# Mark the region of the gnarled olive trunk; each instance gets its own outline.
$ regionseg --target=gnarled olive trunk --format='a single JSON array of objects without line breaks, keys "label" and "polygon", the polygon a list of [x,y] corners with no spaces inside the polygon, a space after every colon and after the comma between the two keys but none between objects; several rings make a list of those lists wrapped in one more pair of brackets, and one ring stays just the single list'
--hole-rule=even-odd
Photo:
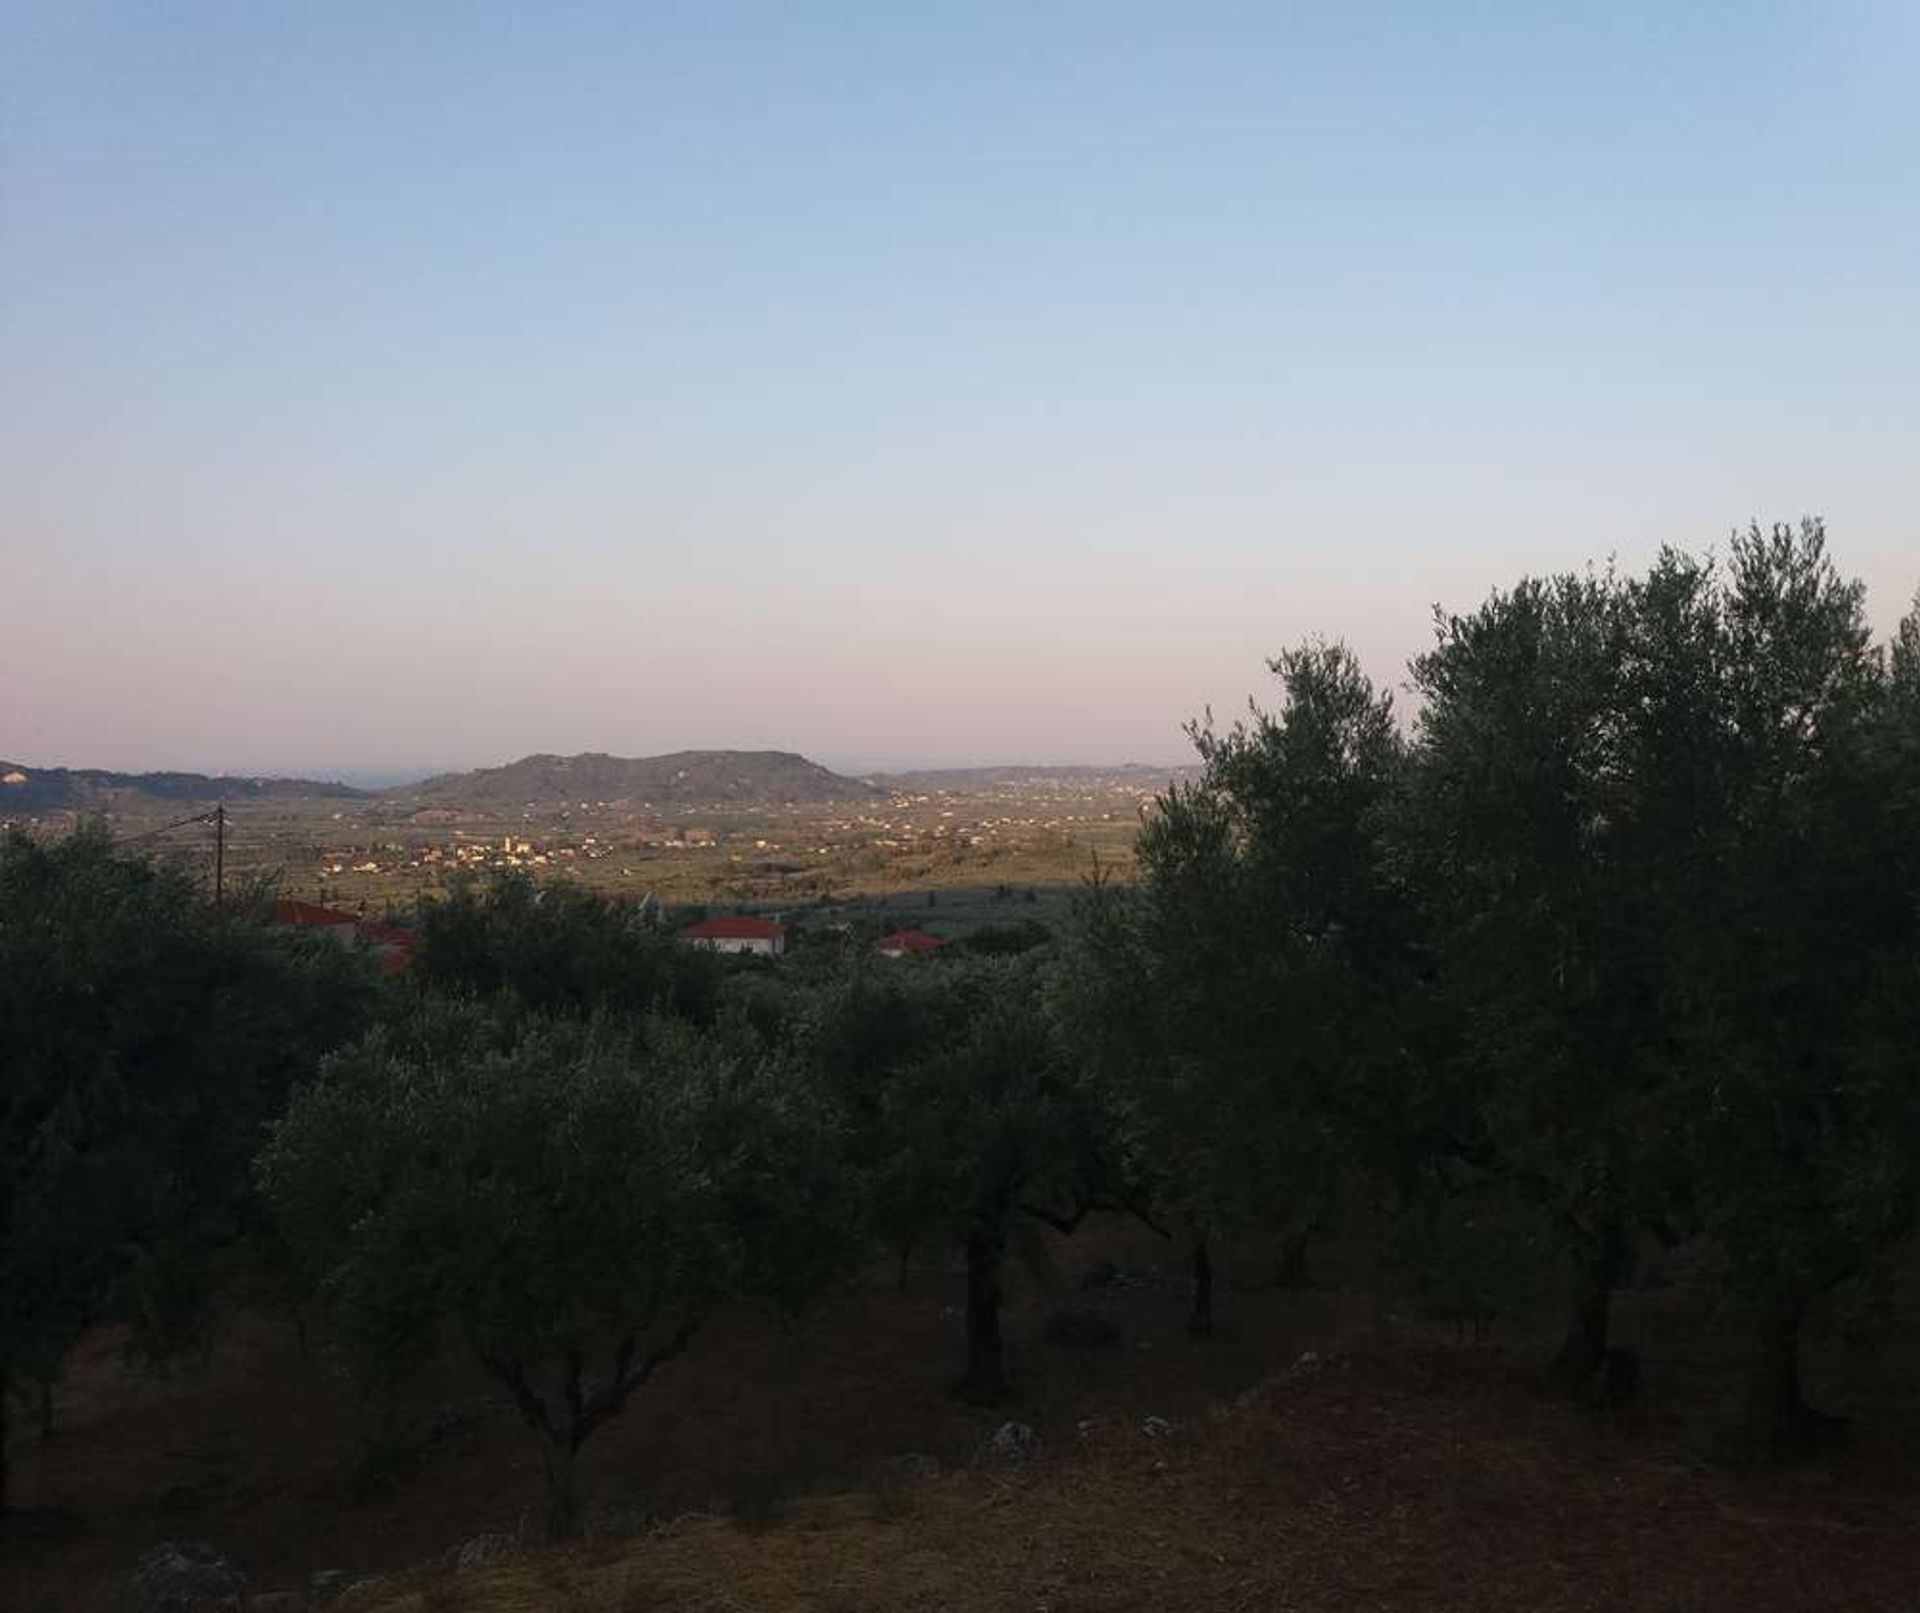
[{"label": "gnarled olive trunk", "polygon": [[579,1451],[592,1434],[622,1410],[630,1396],[649,1381],[656,1369],[683,1353],[701,1323],[697,1315],[684,1316],[670,1339],[653,1351],[642,1351],[637,1329],[626,1336],[615,1348],[611,1373],[595,1388],[585,1382],[585,1349],[576,1345],[564,1354],[558,1394],[544,1395],[536,1390],[521,1357],[482,1350],[479,1357],[487,1370],[510,1393],[524,1421],[542,1436],[548,1507],[547,1530],[553,1540],[578,1536],[584,1519],[578,1475]]},{"label": "gnarled olive trunk", "polygon": [[1004,1350],[1000,1322],[1003,1299],[1002,1280],[1006,1243],[1005,1217],[996,1222],[983,1221],[970,1228],[966,1237],[966,1366],[963,1387],[976,1392],[998,1393],[1005,1385]]},{"label": "gnarled olive trunk", "polygon": [[1823,1438],[1839,1421],[1812,1408],[1805,1399],[1800,1372],[1800,1333],[1811,1304],[1811,1296],[1792,1294],[1776,1298],[1760,1319],[1758,1350],[1749,1387],[1748,1412],[1750,1428],[1760,1450],[1772,1461],[1795,1461],[1814,1454]]},{"label": "gnarled olive trunk", "polygon": [[577,1538],[583,1527],[583,1510],[578,1478],[579,1443],[571,1437],[562,1436],[549,1439],[546,1452],[545,1467],[547,1486],[547,1538],[557,1541]]},{"label": "gnarled olive trunk", "polygon": [[1310,1224],[1291,1237],[1283,1239],[1276,1271],[1276,1283],[1281,1289],[1296,1290],[1307,1287],[1307,1265],[1306,1258],[1309,1240],[1314,1229]]},{"label": "gnarled olive trunk", "polygon": [[1587,1396],[1607,1357],[1613,1293],[1630,1269],[1632,1244],[1624,1225],[1610,1219],[1593,1230],[1580,1232],[1575,1241],[1573,1294],[1567,1332],[1549,1368],[1549,1379],[1560,1392],[1573,1396]]},{"label": "gnarled olive trunk", "polygon": [[1195,1236],[1191,1246],[1192,1298],[1188,1332],[1197,1337],[1211,1336],[1213,1328],[1213,1299],[1214,1275],[1209,1245],[1205,1235]]}]

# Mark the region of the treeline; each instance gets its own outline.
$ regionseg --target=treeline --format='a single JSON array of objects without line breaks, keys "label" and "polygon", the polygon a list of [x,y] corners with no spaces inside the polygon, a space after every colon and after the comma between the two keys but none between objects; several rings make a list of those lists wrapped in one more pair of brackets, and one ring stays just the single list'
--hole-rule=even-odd
[{"label": "treeline", "polygon": [[384,983],[339,948],[271,932],[93,838],[0,847],[0,1063],[6,1072],[0,1378],[30,1402],[90,1321],[113,1314],[160,1349],[205,1297],[208,1250],[270,1247],[287,1292],[370,1388],[392,1387],[434,1350],[467,1349],[515,1406],[546,1454],[553,1531],[579,1527],[581,1446],[732,1306],[829,1304],[838,1279],[881,1258],[946,1248],[965,1268],[964,1383],[991,1395],[1008,1373],[1000,1323],[1003,1270],[1025,1223],[1069,1232],[1097,1211],[1138,1216],[1191,1251],[1196,1331],[1211,1326],[1215,1252],[1266,1244],[1284,1277],[1322,1235],[1365,1245],[1439,1309],[1474,1318],[1566,1303],[1552,1380],[1575,1396],[1618,1391],[1635,1369],[1609,1337],[1611,1298],[1649,1247],[1696,1242],[1755,1341],[1750,1424],[1775,1455],[1808,1449],[1820,1429],[1800,1390],[1797,1353],[1810,1309],[1842,1286],[1871,1296],[1912,1239],[1920,1154],[1920,617],[1879,649],[1816,524],[1741,535],[1719,563],[1668,552],[1642,577],[1603,572],[1524,582],[1464,617],[1440,616],[1406,728],[1340,644],[1309,644],[1274,661],[1281,700],[1229,729],[1194,728],[1203,776],[1159,800],[1142,829],[1137,885],[1093,882],[1052,943],[907,963],[812,947],[778,964],[730,963],[683,946],[637,909],[560,884],[470,886],[424,912],[414,978]]},{"label": "treeline", "polygon": [[1071,964],[1084,1044],[1156,1163],[1153,1197],[1193,1230],[1202,1276],[1207,1239],[1265,1230],[1286,1239],[1365,1207],[1390,1210],[1419,1277],[1457,1306],[1494,1308],[1544,1240],[1563,1254],[1573,1291],[1553,1377],[1580,1394],[1609,1366],[1610,1301],[1645,1246],[1698,1239],[1715,1255],[1718,1287],[1758,1339],[1750,1422],[1775,1454],[1805,1450],[1819,1431],[1799,1387],[1799,1339],[1811,1306],[1842,1285],[1881,1282],[1914,1228],[1920,1137],[1920,617],[1909,615],[1886,650],[1872,646],[1860,587],[1836,574],[1817,523],[1740,535],[1719,564],[1668,551],[1640,578],[1603,572],[1524,582],[1466,616],[1439,616],[1434,646],[1411,666],[1417,713],[1404,733],[1346,649],[1316,644],[1274,661],[1283,701],[1226,732],[1195,730],[1205,778],[1165,800],[1142,836],[1140,888],[1095,904]]}]

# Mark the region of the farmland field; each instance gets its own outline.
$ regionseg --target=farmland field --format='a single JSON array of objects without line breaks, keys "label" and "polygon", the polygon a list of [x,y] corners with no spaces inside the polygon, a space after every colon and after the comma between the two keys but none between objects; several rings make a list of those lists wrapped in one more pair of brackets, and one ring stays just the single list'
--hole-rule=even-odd
[{"label": "farmland field", "polygon": [[[266,881],[281,895],[372,913],[406,909],[465,875],[506,869],[637,898],[651,892],[665,903],[830,909],[833,918],[874,914],[948,931],[1042,912],[1095,873],[1127,878],[1141,813],[1176,770],[1033,770],[903,776],[882,782],[870,800],[789,804],[730,800],[683,803],[592,802],[420,806],[397,791],[343,798],[276,795],[228,804],[224,876],[232,888]],[[211,824],[179,821],[215,804],[154,800],[127,791],[99,813],[111,832],[213,882],[216,848]],[[46,814],[26,825],[36,833],[64,833],[86,814]]]}]

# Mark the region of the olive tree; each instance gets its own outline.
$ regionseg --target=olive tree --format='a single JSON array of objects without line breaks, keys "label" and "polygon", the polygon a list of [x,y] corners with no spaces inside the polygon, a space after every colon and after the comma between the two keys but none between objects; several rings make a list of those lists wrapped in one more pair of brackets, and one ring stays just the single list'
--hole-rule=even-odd
[{"label": "olive tree", "polygon": [[1402,839],[1460,1034],[1456,1053],[1475,1098],[1460,1153],[1525,1189],[1559,1232],[1571,1256],[1572,1293],[1566,1334],[1553,1363],[1553,1376],[1569,1391],[1583,1390],[1605,1358],[1612,1295],[1628,1269],[1662,1130],[1661,1079],[1653,1012],[1660,967],[1643,901],[1649,868],[1623,854],[1622,839],[1636,819],[1638,778],[1623,766],[1621,728],[1631,636],[1624,588],[1612,573],[1525,580],[1468,615],[1440,617],[1435,647],[1413,664],[1421,705]]},{"label": "olive tree", "polygon": [[334,1059],[290,1107],[259,1161],[260,1179],[298,1270],[321,1297],[349,1361],[363,1373],[386,1373],[449,1335],[468,1348],[542,1442],[551,1533],[568,1536],[582,1523],[577,1461],[582,1446],[730,1303],[758,1300],[791,1311],[821,1293],[855,1246],[859,1214],[843,1170],[835,1116],[795,1067],[739,1039],[709,1039],[658,1021],[640,1035],[629,1029],[492,1014],[471,1005],[428,1002],[406,1027],[379,1030]]},{"label": "olive tree", "polygon": [[918,1061],[951,1044],[965,1022],[965,996],[953,972],[901,966],[898,961],[877,959],[868,946],[850,949],[832,975],[805,993],[792,1029],[795,1044],[844,1117],[850,1162],[866,1184],[871,1240],[894,1254],[904,1289],[914,1250],[930,1237],[942,1235],[935,1209],[929,1206],[923,1177],[903,1163],[897,1131],[897,1105],[890,1105],[889,1088]]},{"label": "olive tree", "polygon": [[1825,1419],[1807,1405],[1798,1375],[1801,1334],[1814,1304],[1843,1283],[1874,1275],[1914,1226],[1920,1134],[1920,894],[1911,830],[1920,729],[1915,722],[1912,622],[1904,624],[1888,656],[1874,650],[1864,616],[1864,588],[1836,572],[1818,522],[1737,536],[1718,588],[1716,790],[1698,813],[1697,832],[1712,854],[1698,859],[1690,921],[1673,927],[1674,979],[1684,994],[1672,1033],[1685,1072],[1678,1113],[1691,1164],[1694,1218],[1725,1254],[1731,1297],[1752,1317],[1757,1347],[1750,1393],[1752,1428],[1773,1454],[1796,1455],[1815,1445]]},{"label": "olive tree", "polygon": [[[0,841],[0,1293],[0,1433],[10,1394],[53,1385],[70,1348],[90,1321],[111,1309],[134,1326],[136,1337],[157,1350],[198,1314],[208,1292],[202,1255],[244,1231],[250,1216],[247,1167],[265,1123],[329,1048],[360,1033],[376,999],[379,983],[367,962],[323,941],[264,929],[239,910],[212,906],[188,879],[117,850],[102,832],[89,830],[50,844],[13,834]],[[4,1461],[0,1458],[0,1509],[5,1506]]]},{"label": "olive tree", "polygon": [[1610,1296],[1630,1265],[1636,1231],[1707,1234],[1724,1257],[1728,1294],[1755,1323],[1754,1425],[1776,1451],[1805,1448],[1817,1422],[1801,1398],[1797,1362],[1801,1325],[1820,1296],[1870,1270],[1912,1225],[1919,1093],[1912,1060],[1914,951],[1920,891],[1901,814],[1912,788],[1907,630],[1887,658],[1872,649],[1859,586],[1836,573],[1818,522],[1738,533],[1720,563],[1666,551],[1642,578],[1571,576],[1524,582],[1467,617],[1442,617],[1438,645],[1414,666],[1422,708],[1403,835],[1410,878],[1428,916],[1442,989],[1460,1017],[1459,1059],[1477,1095],[1463,1153],[1525,1188],[1560,1228],[1573,1258],[1573,1310],[1554,1373],[1569,1389],[1585,1386],[1606,1353]]},{"label": "olive tree", "polygon": [[892,1242],[946,1237],[961,1246],[966,1270],[964,1389],[988,1396],[1002,1389],[1007,1375],[1001,1321],[1005,1267],[1016,1227],[1026,1221],[1070,1233],[1092,1211],[1136,1209],[1109,1111],[1082,1067],[1068,1057],[1049,1006],[1041,968],[1032,954],[944,968],[921,984],[866,990],[827,1021],[834,1039],[821,1050],[860,1078],[846,1087],[867,1138],[874,1202]]},{"label": "olive tree", "polygon": [[1395,785],[1403,751],[1386,696],[1375,690],[1345,645],[1308,644],[1269,663],[1282,685],[1282,705],[1222,732],[1198,724],[1190,730],[1204,764],[1201,779],[1160,796],[1141,829],[1138,889],[1097,888],[1082,902],[1064,1001],[1077,1043],[1115,1093],[1134,1133],[1136,1152],[1151,1164],[1156,1197],[1193,1235],[1194,1331],[1211,1327],[1212,1239],[1256,1232],[1282,1241],[1282,1276],[1297,1277],[1307,1234],[1351,1186],[1362,1129],[1372,1131],[1380,1092],[1405,1056],[1407,929],[1385,858],[1383,810]]},{"label": "olive tree", "polygon": [[704,1024],[718,1011],[724,969],[715,954],[683,945],[641,904],[607,896],[560,879],[541,884],[511,872],[483,881],[465,880],[422,909],[413,975],[426,987],[488,997],[505,993],[544,1012],[613,1011],[636,1015],[659,1009]]}]

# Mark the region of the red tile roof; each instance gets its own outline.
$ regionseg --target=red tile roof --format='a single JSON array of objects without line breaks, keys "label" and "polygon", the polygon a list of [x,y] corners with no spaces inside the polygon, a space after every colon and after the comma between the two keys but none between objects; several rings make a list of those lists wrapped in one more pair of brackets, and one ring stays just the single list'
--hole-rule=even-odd
[{"label": "red tile roof", "polygon": [[899,952],[922,953],[944,948],[948,943],[942,938],[917,929],[905,929],[890,934],[877,943],[877,950],[883,952]]},{"label": "red tile roof", "polygon": [[743,915],[722,915],[708,918],[680,932],[683,940],[780,940],[787,934],[787,926],[775,921]]},{"label": "red tile roof", "polygon": [[356,915],[296,900],[279,900],[274,902],[271,912],[271,922],[278,924],[330,928],[345,925],[359,925],[361,921]]},{"label": "red tile roof", "polygon": [[349,926],[355,930],[355,938],[378,952],[378,966],[384,974],[404,973],[410,966],[416,941],[414,932],[395,925],[364,920],[353,914],[295,900],[280,900],[273,904],[270,917],[274,924],[335,930]]}]

